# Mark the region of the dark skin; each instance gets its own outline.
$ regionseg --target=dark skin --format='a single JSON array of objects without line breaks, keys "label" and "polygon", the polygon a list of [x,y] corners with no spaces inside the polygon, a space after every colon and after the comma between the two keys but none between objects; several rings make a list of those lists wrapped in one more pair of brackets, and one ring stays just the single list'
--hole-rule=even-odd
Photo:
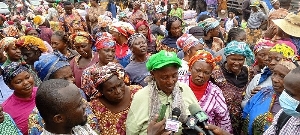
[{"label": "dark skin", "polygon": [[227,57],[226,59],[227,63],[225,64],[225,68],[229,71],[235,74],[236,76],[240,74],[242,68],[245,61],[245,57],[241,55],[233,54],[228,56]]},{"label": "dark skin", "polygon": [[57,50],[62,53],[62,54],[66,56],[68,52],[68,45],[64,42],[62,41],[61,37],[60,37],[56,35],[52,35],[51,40],[51,44],[50,44],[53,49],[53,50]]},{"label": "dark skin", "polygon": [[195,62],[191,68],[191,72],[192,82],[197,85],[200,86],[201,86],[207,82],[209,81],[212,71],[212,66],[209,64],[203,61],[199,61]]},{"label": "dark skin", "polygon": [[268,64],[267,66],[269,67],[272,72],[273,72],[274,69],[277,64],[284,58],[283,55],[277,52],[272,52],[274,51],[270,52],[269,53],[269,54],[267,58]]},{"label": "dark skin", "polygon": [[274,90],[276,93],[281,94],[284,89],[283,82],[284,77],[290,72],[290,70],[284,66],[277,64],[274,69],[274,71],[271,77],[272,81],[272,85]]},{"label": "dark skin", "polygon": [[36,60],[37,62],[42,53],[43,52],[39,50],[36,46],[31,46],[33,47],[29,47],[29,51],[26,47],[22,47],[20,48],[21,50],[22,56],[25,61],[28,65],[34,65],[34,63]]},{"label": "dark skin", "polygon": [[168,97],[171,94],[174,89],[176,82],[177,84],[178,78],[178,69],[179,69],[176,65],[172,64],[170,65],[166,65],[166,66],[156,70],[150,72],[156,82],[156,84],[159,90],[162,90]]},{"label": "dark skin", "polygon": [[171,134],[171,131],[166,132],[165,129],[165,125],[166,119],[161,120],[163,121],[157,122],[159,115],[156,115],[153,120],[149,123],[147,130],[147,135],[167,135]]},{"label": "dark skin", "polygon": [[189,61],[191,57],[193,57],[196,53],[198,50],[203,50],[204,47],[205,46],[199,43],[198,45],[194,46],[193,46],[186,52],[185,52],[184,56],[184,60],[187,61]]},{"label": "dark skin", "polygon": [[99,50],[98,51],[99,59],[99,63],[98,61],[99,66],[103,66],[108,64],[109,62],[113,62],[115,58],[115,48],[110,48],[104,47],[106,48],[103,48]]},{"label": "dark skin", "polygon": [[13,44],[12,44],[8,45],[8,46],[5,50],[6,54],[7,52],[8,57],[12,62],[16,62],[20,60],[21,58],[21,52],[20,48],[17,47]]},{"label": "dark skin", "polygon": [[0,105],[0,122],[1,124],[4,120],[4,115],[2,105]]},{"label": "dark skin", "polygon": [[123,35],[119,33],[114,31],[110,31],[110,34],[114,37],[116,42],[120,45],[123,45],[125,42],[126,44],[128,39]]},{"label": "dark skin", "polygon": [[143,62],[147,60],[147,43],[145,39],[141,37],[136,39],[135,40],[133,43],[130,48],[132,52],[134,55],[134,61],[139,62]]},{"label": "dark skin", "polygon": [[220,28],[219,30],[220,26],[217,26],[217,27],[213,29],[208,31],[206,36],[204,38],[205,40],[209,40],[214,37],[218,37],[220,32]]},{"label": "dark skin", "polygon": [[28,98],[32,96],[32,90],[34,86],[34,80],[30,73],[26,71],[23,71],[12,79],[8,85],[10,89],[14,90],[14,95],[20,98]]},{"label": "dark skin", "polygon": [[92,61],[93,57],[91,46],[91,43],[82,43],[78,44],[74,44],[74,47],[76,51],[80,54],[80,57],[78,61],[79,67],[84,67],[86,66]]},{"label": "dark skin", "polygon": [[178,20],[176,20],[176,21],[172,23],[170,30],[171,35],[174,37],[180,37],[182,34],[182,25],[180,21]]},{"label": "dark skin", "polygon": [[39,36],[38,32],[34,29],[30,30],[27,34],[28,35],[36,37],[40,37]]},{"label": "dark skin", "polygon": [[145,25],[140,26],[137,30],[137,32],[142,34],[146,37],[148,37],[148,30],[149,30],[147,26]]},{"label": "dark skin", "polygon": [[130,96],[130,90],[128,86],[126,86],[123,80],[118,79],[117,75],[114,75],[112,78],[103,83],[99,90],[103,95],[99,99],[100,102],[105,106],[112,112],[115,113],[122,111],[130,106],[131,97]]},{"label": "dark skin", "polygon": [[71,15],[72,13],[72,9],[74,8],[73,5],[66,5],[64,8],[66,14]]},{"label": "dark skin", "polygon": [[67,66],[63,67],[59,69],[52,74],[49,79],[62,79],[70,81],[71,83],[75,83],[75,79],[71,68],[70,66]]},{"label": "dark skin", "polygon": [[299,88],[300,80],[299,73],[294,74],[296,73],[294,72],[289,72],[284,78],[283,83],[284,81],[284,84],[285,92],[291,96],[293,98],[299,101],[300,101],[300,86]]},{"label": "dark skin", "polygon": [[[91,23],[89,22],[91,22],[89,18],[89,15],[84,16],[86,17],[86,21],[88,26],[89,32],[91,29]],[[98,1],[92,0],[90,2],[92,7],[99,8],[99,6],[97,2]]]},{"label": "dark skin", "polygon": [[270,47],[269,49],[267,48],[265,49],[263,49],[256,53],[255,55],[256,61],[257,59],[258,65],[254,67],[256,67],[260,70],[264,68],[267,64],[266,58],[264,57],[268,57],[268,54],[270,50]]},{"label": "dark skin", "polygon": [[0,63],[4,63],[7,59],[5,55],[4,57],[4,52],[3,54],[4,50],[2,46],[0,49]]}]

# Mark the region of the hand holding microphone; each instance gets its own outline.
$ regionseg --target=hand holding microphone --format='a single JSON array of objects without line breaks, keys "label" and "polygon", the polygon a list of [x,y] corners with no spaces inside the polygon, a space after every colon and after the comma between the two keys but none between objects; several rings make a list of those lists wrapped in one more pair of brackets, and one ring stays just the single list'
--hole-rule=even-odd
[{"label": "hand holding microphone", "polygon": [[178,120],[181,113],[181,110],[177,107],[175,107],[172,111],[172,116],[170,120],[169,118],[166,122],[166,126],[165,129],[171,131],[172,131],[171,135],[176,134],[174,133],[178,132],[180,126],[180,122]]},{"label": "hand holding microphone", "polygon": [[167,135],[171,134],[171,131],[167,132],[165,132],[165,125],[164,127],[166,120],[167,119],[164,119],[159,122],[157,122],[159,116],[157,115],[156,115],[153,120],[149,123],[149,125],[147,129],[147,135]]}]

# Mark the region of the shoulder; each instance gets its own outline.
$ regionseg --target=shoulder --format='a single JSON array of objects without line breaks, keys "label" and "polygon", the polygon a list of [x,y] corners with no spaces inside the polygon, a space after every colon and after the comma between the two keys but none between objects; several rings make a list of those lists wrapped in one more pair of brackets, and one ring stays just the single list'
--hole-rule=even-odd
[{"label": "shoulder", "polygon": [[210,81],[209,80],[208,88],[211,93],[219,94],[222,93],[221,89],[215,84]]},{"label": "shoulder", "polygon": [[144,87],[137,85],[130,85],[129,88],[132,94],[132,96],[136,94],[136,93]]}]

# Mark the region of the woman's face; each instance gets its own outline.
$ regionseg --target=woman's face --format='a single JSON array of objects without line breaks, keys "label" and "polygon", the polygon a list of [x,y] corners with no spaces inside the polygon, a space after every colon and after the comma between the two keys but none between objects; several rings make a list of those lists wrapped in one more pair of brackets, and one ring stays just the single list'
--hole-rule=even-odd
[{"label": "woman's face", "polygon": [[114,103],[118,103],[121,102],[124,97],[125,93],[126,86],[123,80],[118,79],[118,78],[115,74],[112,78],[103,83],[100,91],[103,95],[103,97],[107,99],[109,101]]},{"label": "woman's face", "polygon": [[75,79],[71,68],[70,66],[67,66],[63,67],[54,72],[50,77],[50,79],[62,79],[70,81],[71,83],[75,83]]},{"label": "woman's face", "polygon": [[171,24],[170,32],[172,36],[176,37],[180,37],[182,34],[182,25],[180,21],[178,20],[177,20]]},{"label": "woman's face", "polygon": [[258,65],[261,65],[266,66],[268,63],[267,58],[268,60],[268,53],[269,55],[270,48],[266,48],[261,50],[255,54],[255,57],[258,63]]},{"label": "woman's face", "polygon": [[30,30],[27,34],[27,35],[37,37],[39,38],[39,35],[37,31],[33,29],[34,30]]},{"label": "woman's face", "polygon": [[142,37],[140,37],[136,39],[135,40],[133,43],[131,47],[132,53],[136,56],[143,56],[147,54],[147,44],[146,40]]},{"label": "woman's face", "polygon": [[148,35],[148,30],[149,30],[147,26],[145,25],[140,26],[137,30],[137,32],[143,34],[146,38]]},{"label": "woman's face", "polygon": [[228,70],[236,74],[240,73],[242,68],[245,61],[245,57],[241,55],[236,54],[232,54],[232,55],[227,56],[226,61],[227,59],[227,64]]},{"label": "woman's face", "polygon": [[34,65],[34,62],[38,61],[40,56],[41,56],[41,52],[42,53],[37,47],[35,49],[31,47],[28,48],[30,48],[29,50],[25,47],[21,47],[20,50],[21,48],[21,53],[23,58],[26,63],[30,65]]},{"label": "woman's face", "polygon": [[240,33],[237,37],[236,36],[234,40],[238,41],[239,42],[245,42],[246,40],[246,34],[247,33],[244,32]]},{"label": "woman's face", "polygon": [[96,7],[98,4],[95,0],[90,0],[91,6]]},{"label": "woman's face", "polygon": [[272,52],[274,51],[270,52],[269,51],[268,60],[267,58],[268,64],[269,69],[273,72],[274,69],[277,64],[284,58],[283,55],[277,52]]},{"label": "woman's face", "polygon": [[203,61],[198,61],[194,63],[191,69],[191,74],[193,83],[199,86],[200,86],[206,83],[210,78],[210,76],[212,72],[212,66],[209,64]]},{"label": "woman's face", "polygon": [[283,66],[279,64],[277,65],[276,65],[273,71],[273,73],[271,77],[272,81],[272,85],[275,92],[280,93],[284,90],[283,80],[286,75],[290,72],[290,70],[284,66]]},{"label": "woman's face", "polygon": [[25,71],[22,72],[13,78],[10,83],[9,86],[13,91],[14,89],[14,94],[18,96],[19,97],[21,97],[26,98],[31,96],[32,94],[32,90],[34,86],[34,80],[32,76],[29,72]]},{"label": "woman's face", "polygon": [[61,38],[63,37],[59,37],[55,35],[54,34],[51,38],[51,44],[50,44],[54,51],[55,50],[56,50],[60,52],[64,52],[67,48],[67,44],[63,42]]},{"label": "woman's face", "polygon": [[120,34],[117,32],[113,31],[109,31],[109,32],[113,37],[115,41],[116,39],[116,42],[119,38]]},{"label": "woman's face", "polygon": [[90,55],[91,55],[92,52],[91,45],[90,43],[76,43],[78,44],[74,44],[74,47],[77,52],[83,57],[86,58]]},{"label": "woman's face", "polygon": [[107,47],[103,48],[99,50],[98,51],[99,57],[99,61],[100,63],[105,65],[109,63],[110,62],[112,62],[115,58],[115,48],[105,48]]},{"label": "woman's face", "polygon": [[15,62],[21,59],[21,52],[20,48],[15,46],[14,44],[12,44],[8,45],[8,46],[5,50],[8,56],[8,57],[10,60]]},{"label": "woman's face", "polygon": [[280,2],[278,1],[274,3],[273,6],[274,9],[279,9],[280,7]]},{"label": "woman's face", "polygon": [[177,9],[177,5],[175,3],[173,6],[174,9]]},{"label": "woman's face", "polygon": [[210,30],[209,33],[211,37],[218,37],[220,32],[220,26],[218,26],[215,28]]},{"label": "woman's face", "polygon": [[162,68],[158,70],[151,71],[151,75],[153,76],[157,86],[159,90],[161,90],[168,95],[171,94],[174,89],[175,85],[178,80],[178,70],[179,68],[174,65],[169,65],[167,66]]}]

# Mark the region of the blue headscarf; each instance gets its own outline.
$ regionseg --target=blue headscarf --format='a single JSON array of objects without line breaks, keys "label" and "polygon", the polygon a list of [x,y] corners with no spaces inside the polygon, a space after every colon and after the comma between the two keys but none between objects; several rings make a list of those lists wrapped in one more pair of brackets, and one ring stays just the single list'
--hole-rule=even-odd
[{"label": "blue headscarf", "polygon": [[252,65],[254,62],[254,55],[252,51],[249,47],[245,42],[241,42],[233,41],[231,42],[226,46],[224,50],[224,54],[226,57],[230,55],[235,54],[241,55],[245,57],[246,57],[247,65]]},{"label": "blue headscarf", "polygon": [[217,20],[213,18],[209,18],[207,19],[206,19],[198,24],[198,26],[202,27],[204,31],[206,34],[211,30],[215,28],[220,25],[220,22]]},{"label": "blue headscarf", "polygon": [[29,69],[29,67],[24,63],[17,62],[13,62],[8,65],[4,67],[3,72],[3,79],[6,85],[8,85],[12,79],[18,75],[19,74],[25,71],[28,71]]},{"label": "blue headscarf", "polygon": [[50,76],[58,70],[66,66],[68,66],[70,65],[66,57],[62,54],[56,51],[52,54],[48,54],[40,56],[39,60],[34,63],[34,67],[37,72],[38,75],[40,79],[44,81],[48,80]]}]

